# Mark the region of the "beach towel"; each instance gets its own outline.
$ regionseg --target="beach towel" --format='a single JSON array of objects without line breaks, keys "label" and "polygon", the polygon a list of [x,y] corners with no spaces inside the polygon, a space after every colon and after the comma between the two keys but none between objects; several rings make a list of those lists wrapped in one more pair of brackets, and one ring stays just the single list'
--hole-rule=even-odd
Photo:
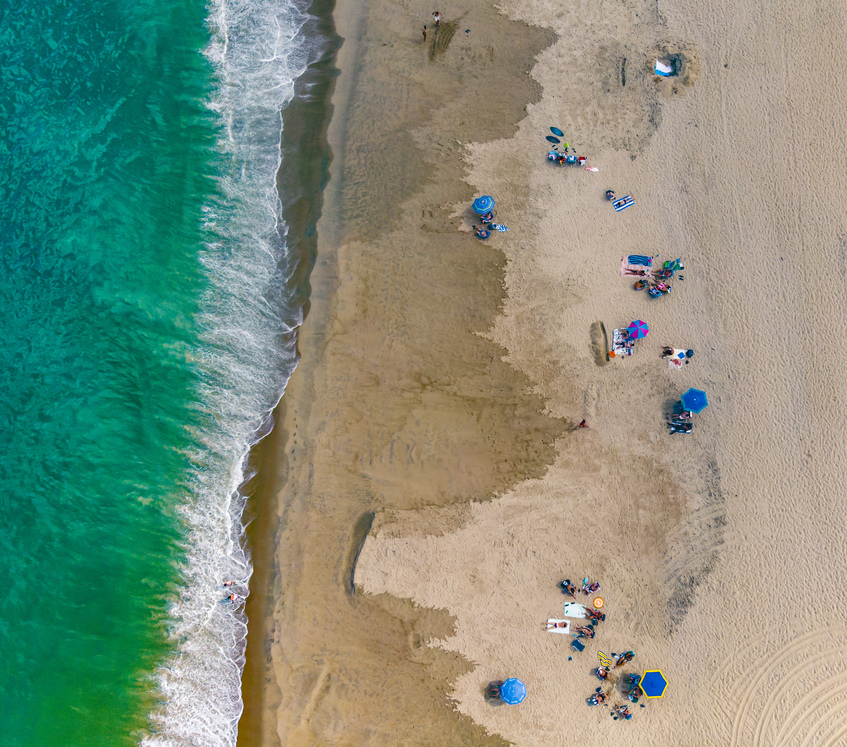
[{"label": "beach towel", "polygon": [[683,363],[686,359],[686,351],[681,349],[673,349],[673,353],[668,358],[668,364],[669,368],[682,368]]},{"label": "beach towel", "polygon": [[566,603],[564,606],[564,614],[566,617],[577,618],[587,618],[587,610],[585,606],[577,603]]},{"label": "beach towel", "polygon": [[[631,356],[633,353],[632,340],[628,335],[628,330],[621,328],[613,330],[613,339],[612,352],[614,352],[616,356],[624,355]],[[630,345],[626,345],[629,341]]]},{"label": "beach towel", "polygon": [[557,619],[548,619],[547,623],[551,624],[556,623],[565,623],[565,627],[549,628],[548,627],[547,632],[553,633],[564,634],[570,634],[570,621]]},{"label": "beach towel", "polygon": [[622,257],[620,271],[620,276],[625,276],[648,277],[652,270],[653,257],[641,255],[631,255]]},{"label": "beach towel", "polygon": [[500,224],[492,224],[491,228],[495,228],[498,232],[505,232],[509,230],[507,226]]},{"label": "beach towel", "polygon": [[617,200],[612,203],[613,207],[616,212],[619,212],[629,207],[634,204],[634,199],[631,195],[627,195]]}]

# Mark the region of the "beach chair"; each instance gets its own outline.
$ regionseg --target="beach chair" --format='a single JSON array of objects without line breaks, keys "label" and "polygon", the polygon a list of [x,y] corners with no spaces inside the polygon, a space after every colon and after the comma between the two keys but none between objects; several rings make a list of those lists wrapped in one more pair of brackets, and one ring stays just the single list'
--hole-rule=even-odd
[{"label": "beach chair", "polygon": [[571,646],[575,651],[580,652],[584,651],[585,646],[579,639],[575,639],[571,642]]}]

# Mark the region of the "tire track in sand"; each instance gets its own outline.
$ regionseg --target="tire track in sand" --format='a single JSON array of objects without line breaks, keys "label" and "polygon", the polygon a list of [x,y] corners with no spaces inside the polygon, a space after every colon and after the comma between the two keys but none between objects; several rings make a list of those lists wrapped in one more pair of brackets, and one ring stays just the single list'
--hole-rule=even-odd
[{"label": "tire track in sand", "polygon": [[[761,687],[769,677],[773,677],[774,669],[807,649],[813,644],[826,641],[834,636],[842,635],[847,632],[847,628],[839,627],[835,628],[826,628],[808,633],[796,639],[771,656],[767,661],[760,665],[758,673],[754,676],[752,681],[742,680],[741,685],[747,689],[741,700],[741,704],[733,721],[731,747],[740,747],[742,732],[752,710],[752,704]],[[828,658],[832,654],[828,652],[813,658]],[[749,671],[755,669],[755,665]]]}]

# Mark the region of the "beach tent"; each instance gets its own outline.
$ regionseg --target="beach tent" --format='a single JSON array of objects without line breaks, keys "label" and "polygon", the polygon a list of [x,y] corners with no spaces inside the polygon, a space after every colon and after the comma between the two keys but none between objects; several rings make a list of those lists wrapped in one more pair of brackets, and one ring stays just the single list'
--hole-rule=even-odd
[{"label": "beach tent", "polygon": [[483,196],[476,199],[471,207],[477,215],[484,215],[492,211],[495,205],[495,202],[491,196]]},{"label": "beach tent", "polygon": [[709,405],[706,393],[701,390],[691,388],[682,395],[681,400],[684,409],[695,413],[699,413]]},{"label": "beach tent", "polygon": [[674,68],[673,63],[669,61],[665,61],[657,59],[655,62],[655,74],[664,77],[671,77],[676,75]]},{"label": "beach tent", "polygon": [[663,696],[667,685],[665,678],[660,670],[651,670],[644,673],[639,684],[646,698],[658,698]]},{"label": "beach tent", "polygon": [[515,678],[509,678],[503,684],[500,689],[500,697],[505,703],[512,704],[518,704],[523,701],[526,696],[526,687],[524,683]]}]

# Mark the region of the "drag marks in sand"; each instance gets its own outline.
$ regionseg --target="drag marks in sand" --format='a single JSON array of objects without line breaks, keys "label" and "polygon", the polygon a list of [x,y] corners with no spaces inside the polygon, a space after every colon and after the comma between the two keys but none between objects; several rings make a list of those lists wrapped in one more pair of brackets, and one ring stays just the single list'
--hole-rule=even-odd
[{"label": "drag marks in sand", "polygon": [[[706,688],[714,699],[712,718],[722,710],[721,705],[727,703],[737,704],[729,735],[718,726],[715,743],[729,743],[733,747],[784,747],[822,745],[837,745],[847,732],[847,627],[839,625],[821,628],[799,636],[768,656],[762,656],[761,651],[768,643],[762,640],[727,660]],[[797,609],[797,622],[802,623],[804,610]]]}]

